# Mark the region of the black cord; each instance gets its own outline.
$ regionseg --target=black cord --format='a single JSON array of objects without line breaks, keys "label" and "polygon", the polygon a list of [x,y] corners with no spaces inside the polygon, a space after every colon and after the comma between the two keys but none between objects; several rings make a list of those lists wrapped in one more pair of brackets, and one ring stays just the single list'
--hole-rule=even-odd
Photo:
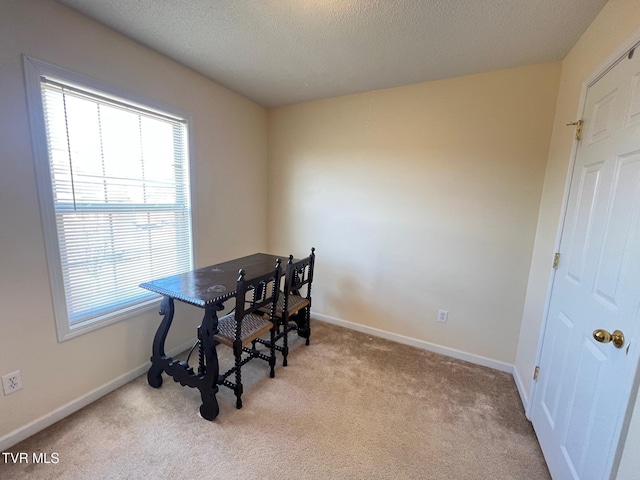
[{"label": "black cord", "polygon": [[200,340],[196,340],[196,341],[190,350],[186,360],[187,365],[189,362],[190,357],[193,352],[200,342]]}]

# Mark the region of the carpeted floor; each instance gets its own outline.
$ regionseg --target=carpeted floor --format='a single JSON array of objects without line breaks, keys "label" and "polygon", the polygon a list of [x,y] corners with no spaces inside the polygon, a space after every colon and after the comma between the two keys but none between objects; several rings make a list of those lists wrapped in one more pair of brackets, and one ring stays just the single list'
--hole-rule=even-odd
[{"label": "carpeted floor", "polygon": [[[536,480],[550,478],[531,425],[527,421],[512,378],[507,374],[314,320],[310,347],[294,334],[288,368],[277,367],[275,379],[269,379],[267,363],[257,360],[244,366],[245,391],[242,410],[236,410],[234,393],[222,386],[219,394],[220,414],[214,422],[206,422],[197,414],[200,403],[197,390],[182,387],[166,377],[162,389],[149,388],[144,375],[78,412],[10,449],[14,452],[58,453],[58,464],[13,465],[0,462],[0,479],[226,479],[474,479]],[[231,365],[230,348],[219,347],[221,366]]]}]

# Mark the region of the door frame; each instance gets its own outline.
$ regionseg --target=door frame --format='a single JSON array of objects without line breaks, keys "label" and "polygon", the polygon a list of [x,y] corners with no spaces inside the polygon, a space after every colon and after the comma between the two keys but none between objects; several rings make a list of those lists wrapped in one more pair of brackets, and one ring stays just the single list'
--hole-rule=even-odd
[{"label": "door frame", "polygon": [[[625,414],[621,416],[615,430],[619,431],[618,443],[615,448],[613,458],[602,459],[611,465],[611,477],[617,472],[625,443],[636,397],[640,389],[640,356],[638,352],[640,345],[633,345],[630,354],[632,359],[636,362],[635,371],[629,376],[633,377],[625,383],[624,390],[630,392],[626,399]],[[637,28],[628,38],[614,49],[582,83],[576,119],[566,119],[567,123],[583,118],[588,88],[603,76],[621,60],[625,53],[634,47],[639,50],[635,53],[640,55],[640,28]],[[571,184],[572,183],[578,148],[578,141],[573,140],[569,163],[566,175],[561,210],[554,245],[554,252],[558,252],[564,231]],[[554,285],[556,270],[551,269],[548,279],[543,312],[543,319],[540,329],[535,358],[535,366],[540,364],[543,343],[547,325],[552,292]],[[526,416],[529,420],[532,410],[538,382],[532,381],[525,408]],[[633,343],[640,343],[640,338]]]}]

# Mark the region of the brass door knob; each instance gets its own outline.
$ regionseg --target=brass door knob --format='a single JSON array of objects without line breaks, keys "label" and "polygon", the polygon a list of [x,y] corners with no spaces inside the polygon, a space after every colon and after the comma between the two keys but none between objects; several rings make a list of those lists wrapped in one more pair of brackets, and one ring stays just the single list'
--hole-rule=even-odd
[{"label": "brass door knob", "polygon": [[598,329],[593,332],[593,336],[595,340],[601,343],[606,343],[613,342],[613,345],[617,348],[622,348],[625,340],[623,332],[619,330],[614,330],[611,334],[606,330],[602,329]]}]

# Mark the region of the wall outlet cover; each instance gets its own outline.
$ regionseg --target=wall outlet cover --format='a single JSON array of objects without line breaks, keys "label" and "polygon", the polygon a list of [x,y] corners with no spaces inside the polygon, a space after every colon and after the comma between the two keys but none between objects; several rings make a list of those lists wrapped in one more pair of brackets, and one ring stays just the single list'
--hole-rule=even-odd
[{"label": "wall outlet cover", "polygon": [[2,381],[4,393],[5,396],[13,393],[23,388],[21,376],[20,371],[16,371],[6,375],[2,377]]}]

